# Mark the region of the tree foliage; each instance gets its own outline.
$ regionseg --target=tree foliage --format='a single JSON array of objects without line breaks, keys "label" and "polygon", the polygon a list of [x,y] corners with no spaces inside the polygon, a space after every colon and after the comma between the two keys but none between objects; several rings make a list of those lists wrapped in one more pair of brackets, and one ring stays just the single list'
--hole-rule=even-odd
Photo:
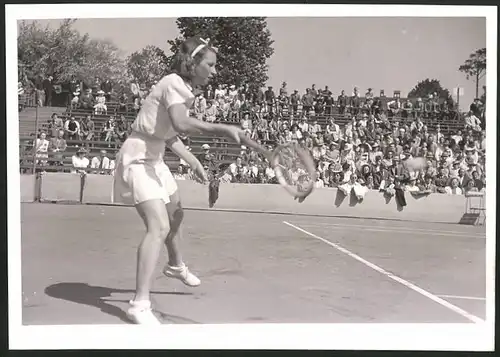
[{"label": "tree foliage", "polygon": [[478,96],[479,86],[479,80],[485,76],[486,72],[486,48],[481,48],[472,53],[466,61],[459,67],[459,71],[464,72],[468,81],[471,77],[475,80],[476,84],[476,97]]},{"label": "tree foliage", "polygon": [[449,106],[453,106],[454,102],[449,90],[443,87],[438,79],[426,79],[418,82],[416,86],[408,93],[408,98],[417,98],[419,97],[423,99],[428,97],[437,93],[438,98],[445,101]]},{"label": "tree foliage", "polygon": [[110,41],[90,39],[87,33],[82,35],[72,27],[76,20],[72,19],[64,19],[58,28],[52,30],[49,26],[43,27],[36,21],[29,23],[24,21],[19,25],[18,44],[18,62],[22,64],[27,77],[31,80],[52,75],[55,82],[67,82],[72,78],[89,83],[94,82],[96,78],[115,80],[122,79],[125,74],[125,65],[118,48]]},{"label": "tree foliage", "polygon": [[240,17],[236,18],[226,17],[191,17],[177,19],[177,25],[182,36],[168,42],[171,46],[171,51],[175,54],[183,40],[193,36],[199,36],[203,38],[209,38],[211,43],[218,49],[217,74],[213,80],[213,84],[234,84],[238,86],[247,83],[252,87],[262,87],[268,79],[267,73],[268,67],[265,62],[271,57],[274,52],[272,45],[274,41],[271,38],[271,34],[267,27],[266,17]]},{"label": "tree foliage", "polygon": [[139,51],[137,51],[131,54],[127,59],[127,75],[141,85],[145,84],[148,88],[160,80],[168,71],[168,59],[163,50],[155,46],[148,46]]}]

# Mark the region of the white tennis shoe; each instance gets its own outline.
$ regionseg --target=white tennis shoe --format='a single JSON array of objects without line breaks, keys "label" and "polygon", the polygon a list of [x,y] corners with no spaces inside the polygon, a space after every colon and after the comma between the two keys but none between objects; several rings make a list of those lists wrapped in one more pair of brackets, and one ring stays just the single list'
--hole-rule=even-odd
[{"label": "white tennis shoe", "polygon": [[130,301],[130,306],[127,312],[127,317],[131,320],[136,324],[145,325],[161,325],[161,323],[152,312],[151,303],[150,301]]},{"label": "white tennis shoe", "polygon": [[166,277],[173,278],[180,280],[186,285],[191,287],[195,287],[200,285],[201,283],[200,279],[195,276],[194,274],[189,271],[188,267],[184,265],[179,267],[173,267],[167,264],[164,269],[163,273]]}]

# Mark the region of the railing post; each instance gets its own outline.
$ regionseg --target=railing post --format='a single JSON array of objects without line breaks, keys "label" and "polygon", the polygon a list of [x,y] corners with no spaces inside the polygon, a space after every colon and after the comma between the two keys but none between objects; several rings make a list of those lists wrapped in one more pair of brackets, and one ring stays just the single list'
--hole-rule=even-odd
[{"label": "railing post", "polygon": [[81,172],[83,173],[80,173],[80,188],[79,201],[81,205],[83,202],[84,191],[86,182],[86,176],[87,176],[85,172]]},{"label": "railing post", "polygon": [[35,173],[35,185],[34,198],[34,202],[41,202],[42,192],[42,173]]}]

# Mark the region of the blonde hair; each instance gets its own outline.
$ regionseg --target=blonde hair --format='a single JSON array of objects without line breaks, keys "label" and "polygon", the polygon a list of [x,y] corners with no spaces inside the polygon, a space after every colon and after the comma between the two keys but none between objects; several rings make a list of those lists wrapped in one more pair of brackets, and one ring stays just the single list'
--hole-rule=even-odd
[{"label": "blonde hair", "polygon": [[211,46],[208,39],[204,39],[197,36],[196,37],[192,37],[184,41],[180,46],[178,51],[174,57],[171,64],[171,71],[186,80],[191,80],[195,75],[194,71],[196,67],[202,60],[205,54],[210,51],[217,53],[217,49]]}]

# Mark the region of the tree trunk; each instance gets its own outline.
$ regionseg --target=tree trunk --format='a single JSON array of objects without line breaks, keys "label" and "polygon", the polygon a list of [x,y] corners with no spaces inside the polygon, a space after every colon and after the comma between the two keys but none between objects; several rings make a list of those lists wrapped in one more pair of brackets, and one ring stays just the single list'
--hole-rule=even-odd
[{"label": "tree trunk", "polygon": [[477,73],[476,76],[476,93],[475,98],[478,98],[479,96],[479,73]]}]

